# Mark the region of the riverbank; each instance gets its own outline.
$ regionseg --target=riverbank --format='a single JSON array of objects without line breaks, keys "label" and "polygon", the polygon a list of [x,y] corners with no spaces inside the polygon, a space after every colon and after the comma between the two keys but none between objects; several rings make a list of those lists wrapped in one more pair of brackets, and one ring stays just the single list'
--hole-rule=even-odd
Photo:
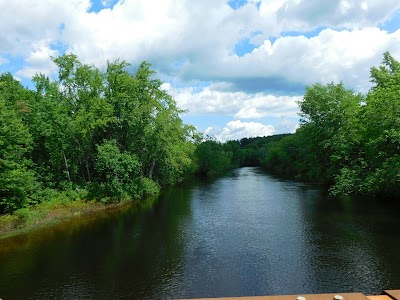
[{"label": "riverbank", "polygon": [[128,206],[136,205],[136,202],[132,201],[121,201],[117,203],[105,204],[100,202],[79,200],[71,201],[55,201],[45,202],[32,207],[20,209],[11,214],[4,215],[0,215],[0,240],[13,237],[33,231],[38,231],[45,227],[53,226],[79,218],[87,216],[93,216],[105,212],[113,212],[123,209]]}]

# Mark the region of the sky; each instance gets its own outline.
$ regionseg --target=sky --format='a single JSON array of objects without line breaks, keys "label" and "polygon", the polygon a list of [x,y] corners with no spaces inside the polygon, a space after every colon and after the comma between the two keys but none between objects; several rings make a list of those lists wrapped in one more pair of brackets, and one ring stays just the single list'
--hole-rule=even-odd
[{"label": "sky", "polygon": [[307,86],[317,83],[343,82],[345,86],[357,92],[365,93],[371,88],[369,69],[381,63],[384,52],[389,51],[396,59],[400,60],[400,1],[395,0],[171,0],[0,0],[0,72],[10,72],[25,86],[34,88],[30,80],[37,73],[44,73],[55,80],[58,71],[50,58],[67,53],[75,53],[81,62],[104,68],[107,61],[124,60],[132,64],[132,70],[145,60],[151,63],[158,76],[164,83],[162,87],[176,100],[179,107],[188,110],[181,116],[185,123],[194,125],[201,131],[222,141],[251,137],[294,132],[298,126],[299,121],[297,101],[301,100]]}]

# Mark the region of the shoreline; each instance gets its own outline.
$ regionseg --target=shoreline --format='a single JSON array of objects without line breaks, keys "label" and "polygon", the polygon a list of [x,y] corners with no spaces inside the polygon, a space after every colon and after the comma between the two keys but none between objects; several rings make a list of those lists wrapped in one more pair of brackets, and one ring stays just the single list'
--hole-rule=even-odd
[{"label": "shoreline", "polygon": [[40,204],[34,207],[23,209],[15,212],[14,214],[0,215],[0,242],[32,233],[36,233],[48,228],[55,227],[85,218],[91,219],[88,221],[93,221],[99,218],[117,213],[125,209],[140,205],[140,200],[137,201],[131,200],[120,201],[116,203],[106,204],[100,202],[77,200],[63,203]]}]

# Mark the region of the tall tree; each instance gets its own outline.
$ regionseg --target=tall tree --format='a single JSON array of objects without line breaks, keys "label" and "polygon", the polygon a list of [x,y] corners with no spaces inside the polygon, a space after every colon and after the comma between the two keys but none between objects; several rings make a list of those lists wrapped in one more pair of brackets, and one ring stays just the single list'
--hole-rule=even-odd
[{"label": "tall tree", "polygon": [[400,92],[400,62],[396,61],[387,51],[384,55],[382,64],[379,68],[373,67],[371,70],[371,78],[374,85],[366,98],[363,113],[360,118],[365,126],[363,133],[365,165],[360,189],[364,192],[371,193],[371,192],[380,193],[390,197],[395,197],[400,195],[400,100],[399,96]]},{"label": "tall tree", "polygon": [[[311,176],[315,178],[323,178],[332,183],[336,174],[343,166],[347,162],[352,159],[351,154],[359,138],[357,138],[357,114],[361,106],[363,99],[362,94],[356,94],[351,90],[346,89],[342,83],[338,84],[331,83],[327,85],[315,84],[307,88],[304,98],[299,102],[301,121],[302,122],[300,131],[304,139],[308,140],[305,144],[311,154],[308,167],[317,171]],[[313,164],[320,167],[313,168]]]},{"label": "tall tree", "polygon": [[32,139],[26,127],[23,123],[21,119],[13,109],[7,108],[0,94],[0,211],[5,212],[9,212],[22,207],[27,201],[29,196],[36,184],[35,180],[34,173],[31,169],[33,163],[28,159],[28,155],[31,150],[32,143]]}]

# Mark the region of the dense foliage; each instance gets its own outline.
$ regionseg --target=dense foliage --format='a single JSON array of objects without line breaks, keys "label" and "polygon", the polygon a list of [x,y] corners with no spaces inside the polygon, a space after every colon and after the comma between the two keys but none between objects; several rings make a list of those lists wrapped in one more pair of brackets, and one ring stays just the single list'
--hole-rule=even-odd
[{"label": "dense foliage", "polygon": [[235,167],[254,166],[261,166],[263,159],[267,154],[271,146],[276,142],[289,135],[290,134],[281,134],[283,135],[278,135],[263,137],[244,138],[240,140],[228,141],[224,143],[221,143],[211,139],[207,139],[205,140],[197,146],[194,159],[196,173],[202,176],[210,177],[221,174]]},{"label": "dense foliage", "polygon": [[342,83],[325,85],[317,84],[307,88],[305,96],[299,104],[301,110],[302,124],[295,134],[283,139],[274,145],[266,157],[265,164],[267,168],[276,172],[300,178],[329,184],[331,193],[335,195],[365,194],[396,198],[400,198],[400,63],[393,58],[389,53],[385,53],[382,65],[371,69],[372,89],[365,95],[357,94],[350,90],[346,89]]},{"label": "dense foliage", "polygon": [[181,180],[192,167],[192,161],[195,144],[190,140],[195,128],[182,123],[175,101],[161,88],[162,82],[154,77],[149,64],[145,62],[140,65],[135,74],[128,72],[128,63],[117,61],[109,63],[104,71],[92,66],[80,63],[75,55],[69,54],[53,59],[59,70],[58,81],[53,81],[41,73],[32,79],[36,86],[36,92],[22,87],[9,73],[0,76],[0,212],[9,212],[27,205],[47,200],[48,195],[54,195],[54,191],[72,191],[84,197],[108,201],[130,198],[139,198],[157,192],[160,186],[173,184]]},{"label": "dense foliage", "polygon": [[204,176],[214,176],[238,166],[262,166],[274,172],[305,180],[328,184],[333,195],[359,194],[385,196],[399,198],[400,191],[400,63],[385,52],[382,66],[371,69],[372,89],[365,95],[355,93],[341,84],[315,84],[307,88],[303,100],[299,102],[301,113],[301,125],[295,134],[250,138],[222,143],[201,136],[192,127],[182,123],[175,101],[161,88],[162,82],[156,78],[148,63],[143,62],[134,74],[128,71],[129,65],[125,62],[109,62],[105,70],[81,63],[72,53],[53,59],[59,70],[58,80],[53,81],[41,73],[33,78],[37,91],[26,89],[8,73],[0,75],[0,212],[9,212],[56,197],[71,199],[96,199],[105,202],[138,198],[158,192],[160,187],[181,181],[189,172]]}]

